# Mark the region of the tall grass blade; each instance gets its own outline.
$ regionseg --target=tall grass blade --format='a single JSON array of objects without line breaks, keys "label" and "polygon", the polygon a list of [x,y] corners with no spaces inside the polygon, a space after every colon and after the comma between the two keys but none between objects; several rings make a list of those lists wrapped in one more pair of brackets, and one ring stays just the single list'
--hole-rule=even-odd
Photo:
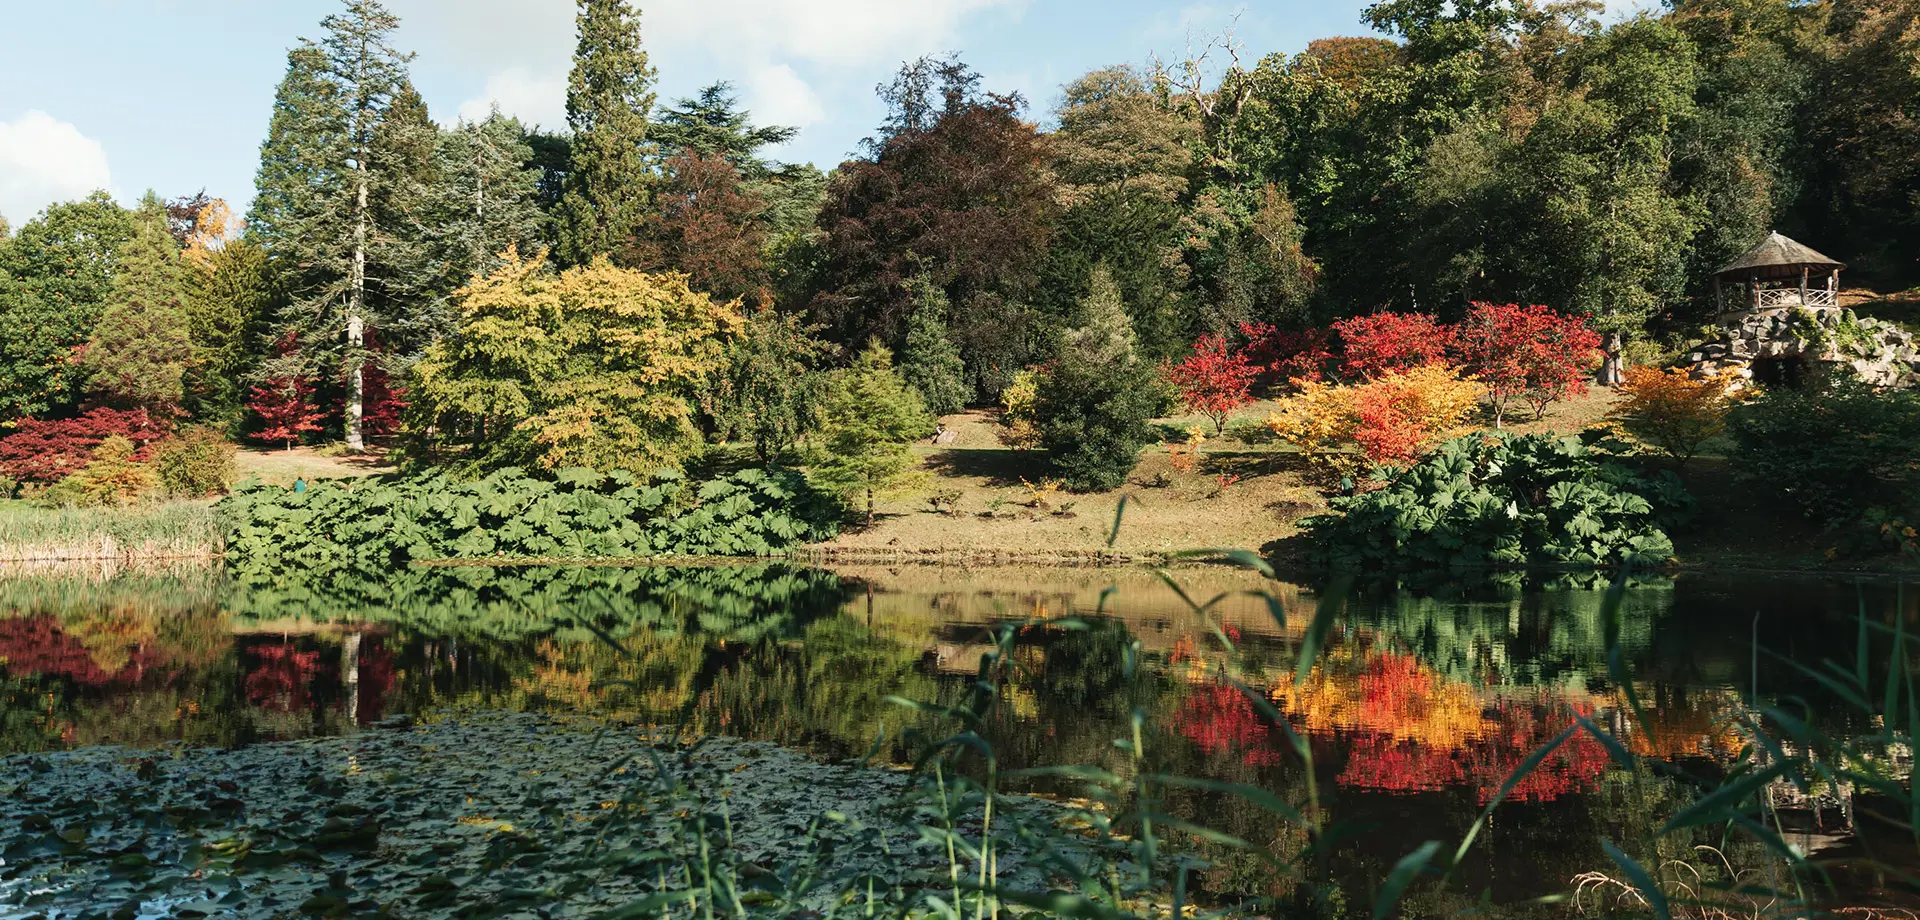
[{"label": "tall grass blade", "polygon": [[1333,581],[1319,599],[1314,618],[1307,630],[1300,647],[1292,679],[1293,684],[1298,685],[1307,678],[1322,648],[1331,625],[1344,604],[1352,584],[1352,576],[1343,576]]},{"label": "tall grass blade", "polygon": [[1657,920],[1671,920],[1671,914],[1667,898],[1662,890],[1640,863],[1619,849],[1610,841],[1601,839],[1601,845],[1613,862],[1625,873],[1646,902]]},{"label": "tall grass blade", "polygon": [[1761,770],[1743,775],[1722,784],[1671,817],[1658,832],[1662,835],[1685,828],[1728,821],[1747,811],[1739,806],[1755,793],[1796,766],[1794,761],[1779,760]]},{"label": "tall grass blade", "polygon": [[1126,510],[1131,499],[1131,495],[1123,494],[1117,503],[1111,529],[1105,545],[1110,549],[1116,545]]},{"label": "tall grass blade", "polygon": [[1426,869],[1440,846],[1440,841],[1430,839],[1400,859],[1390,872],[1376,897],[1372,913],[1373,920],[1380,920],[1393,912],[1405,890],[1417,874]]},{"label": "tall grass blade", "polygon": [[1448,874],[1458,865],[1488,821],[1494,810],[1507,796],[1549,756],[1578,731],[1580,726],[1576,723],[1529,754],[1511,773],[1488,803],[1463,837],[1449,863]]}]

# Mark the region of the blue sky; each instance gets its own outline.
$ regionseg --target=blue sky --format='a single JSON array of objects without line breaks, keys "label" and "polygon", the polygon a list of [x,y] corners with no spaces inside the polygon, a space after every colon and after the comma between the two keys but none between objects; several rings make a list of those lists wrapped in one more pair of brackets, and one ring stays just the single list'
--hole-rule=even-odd
[{"label": "blue sky", "polygon": [[[904,60],[928,52],[959,51],[996,91],[1018,90],[1030,99],[1033,117],[1045,120],[1066,81],[1094,67],[1161,57],[1175,61],[1232,25],[1244,60],[1301,49],[1313,37],[1365,33],[1359,18],[1365,0],[1284,0],[1239,4],[1069,0],[656,0],[641,4],[646,44],[659,74],[662,100],[685,95],[716,79],[733,80],[759,121],[799,125],[802,134],[779,155],[829,168],[855,148],[882,116],[872,89]],[[286,49],[299,37],[317,35],[319,19],[339,8],[336,0],[61,0],[14,4],[0,38],[0,214],[17,226],[46,205],[103,186],[128,204],[149,187],[169,197],[201,189],[244,207]],[[437,120],[482,115],[493,102],[529,121],[560,126],[573,25],[574,0],[386,0],[402,20],[398,46],[417,52],[412,73]]]}]

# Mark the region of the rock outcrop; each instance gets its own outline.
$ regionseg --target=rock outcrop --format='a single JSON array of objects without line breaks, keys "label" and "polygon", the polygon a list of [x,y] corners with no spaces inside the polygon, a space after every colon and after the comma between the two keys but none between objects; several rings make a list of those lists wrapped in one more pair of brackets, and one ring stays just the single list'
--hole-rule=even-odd
[{"label": "rock outcrop", "polygon": [[1749,312],[1730,325],[1722,337],[1694,347],[1680,365],[1701,378],[1723,374],[1734,375],[1736,390],[1755,377],[1755,361],[1784,359],[1801,361],[1814,373],[1845,373],[1875,387],[1907,388],[1920,385],[1920,347],[1916,347],[1913,334],[1882,320],[1859,317],[1846,308],[1798,308]]}]

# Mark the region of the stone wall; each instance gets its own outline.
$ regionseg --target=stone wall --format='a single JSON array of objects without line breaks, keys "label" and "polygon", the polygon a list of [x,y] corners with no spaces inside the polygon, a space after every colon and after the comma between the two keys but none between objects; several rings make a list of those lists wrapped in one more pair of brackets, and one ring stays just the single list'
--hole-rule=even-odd
[{"label": "stone wall", "polygon": [[1850,309],[1800,308],[1748,312],[1732,320],[1722,337],[1696,346],[1680,364],[1699,378],[1730,372],[1736,377],[1736,390],[1754,378],[1754,361],[1766,359],[1797,359],[1806,362],[1809,371],[1818,374],[1846,373],[1876,387],[1910,388],[1920,384],[1920,347],[1916,347],[1913,335],[1886,321],[1856,316]]}]

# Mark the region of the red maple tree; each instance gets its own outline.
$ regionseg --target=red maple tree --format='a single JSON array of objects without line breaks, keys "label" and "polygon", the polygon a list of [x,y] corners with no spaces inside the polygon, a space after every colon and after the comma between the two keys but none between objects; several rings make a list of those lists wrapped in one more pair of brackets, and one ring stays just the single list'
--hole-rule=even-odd
[{"label": "red maple tree", "polygon": [[153,418],[144,409],[116,410],[100,406],[74,418],[50,420],[22,420],[14,432],[0,439],[0,475],[22,482],[46,483],[58,481],[86,466],[98,446],[109,437],[120,436],[133,441],[139,448],[133,459],[145,460],[150,445],[168,434],[172,427],[166,420]]},{"label": "red maple tree", "polygon": [[[326,414],[313,403],[314,386],[311,381],[297,372],[267,378],[262,385],[251,387],[247,406],[262,422],[261,430],[254,436],[268,443],[282,442],[288,451],[306,433],[322,430],[319,422]],[[290,332],[275,345],[276,355],[285,359],[297,350],[297,336]]]},{"label": "red maple tree", "polygon": [[1168,370],[1168,378],[1179,390],[1188,409],[1203,414],[1214,422],[1217,434],[1223,431],[1225,422],[1232,412],[1252,401],[1250,389],[1258,372],[1245,353],[1233,351],[1224,336],[1209,334],[1197,339],[1188,357]]},{"label": "red maple tree", "polygon": [[1341,344],[1340,373],[1349,378],[1371,378],[1445,361],[1452,338],[1452,330],[1427,313],[1382,313],[1354,317],[1333,324],[1332,329],[1338,336]]},{"label": "red maple tree", "polygon": [[1324,329],[1281,330],[1271,324],[1242,322],[1238,324],[1239,331],[1246,341],[1241,353],[1260,371],[1262,384],[1269,388],[1283,386],[1295,380],[1317,381],[1329,374],[1336,363],[1331,334]]},{"label": "red maple tree", "polygon": [[1463,370],[1486,385],[1497,428],[1503,423],[1507,408],[1516,399],[1532,405],[1537,419],[1552,402],[1585,393],[1588,374],[1598,362],[1601,339],[1580,317],[1561,314],[1541,305],[1475,303],[1465,318],[1454,327],[1452,348]]}]

